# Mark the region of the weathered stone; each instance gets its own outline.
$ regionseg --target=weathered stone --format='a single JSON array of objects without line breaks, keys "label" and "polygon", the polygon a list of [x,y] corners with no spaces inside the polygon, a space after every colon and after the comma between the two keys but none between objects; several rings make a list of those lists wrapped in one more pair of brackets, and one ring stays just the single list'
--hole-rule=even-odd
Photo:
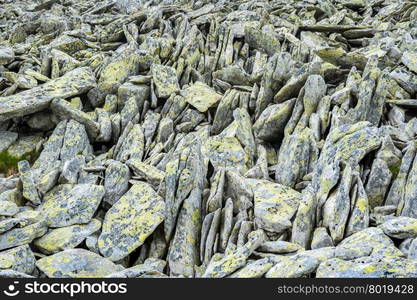
[{"label": "weathered stone", "polygon": [[89,251],[82,249],[69,249],[50,256],[44,257],[36,262],[36,266],[50,278],[91,278],[102,277],[123,270],[123,267],[115,264],[109,260]]},{"label": "weathered stone", "polygon": [[165,204],[161,197],[148,185],[144,183],[137,183],[132,186],[126,194],[119,199],[106,214],[103,224],[102,231],[98,241],[99,248],[101,253],[113,261],[119,260],[125,257],[137,248],[143,244],[146,239],[164,219]]}]

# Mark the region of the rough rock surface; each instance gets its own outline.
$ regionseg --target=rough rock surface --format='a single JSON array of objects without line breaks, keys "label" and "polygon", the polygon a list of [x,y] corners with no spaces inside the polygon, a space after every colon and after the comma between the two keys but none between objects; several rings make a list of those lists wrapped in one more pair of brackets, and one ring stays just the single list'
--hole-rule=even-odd
[{"label": "rough rock surface", "polygon": [[235,1],[191,0],[0,0],[0,278],[62,277],[181,278],[417,277],[417,113],[417,2],[402,0],[239,0]]}]

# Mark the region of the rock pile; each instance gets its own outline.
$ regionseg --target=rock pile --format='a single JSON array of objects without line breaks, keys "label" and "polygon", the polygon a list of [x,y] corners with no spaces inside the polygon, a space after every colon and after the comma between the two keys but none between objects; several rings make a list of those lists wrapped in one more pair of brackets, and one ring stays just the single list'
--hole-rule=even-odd
[{"label": "rock pile", "polygon": [[402,0],[246,0],[238,1],[70,0],[2,1],[0,8],[0,177],[0,277],[203,277],[207,278],[304,277],[417,277],[417,140],[417,2]]}]

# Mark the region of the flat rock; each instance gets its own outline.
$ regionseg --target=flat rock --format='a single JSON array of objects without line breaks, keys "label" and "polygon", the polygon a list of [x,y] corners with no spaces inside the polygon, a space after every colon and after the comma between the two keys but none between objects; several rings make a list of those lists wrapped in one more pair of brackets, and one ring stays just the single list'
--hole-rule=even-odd
[{"label": "flat rock", "polygon": [[36,262],[36,266],[50,278],[91,278],[104,277],[109,274],[123,270],[123,267],[114,263],[108,259],[102,257],[92,252],[82,249],[69,249],[47,257],[40,259]]},{"label": "flat rock", "polygon": [[69,249],[75,248],[84,241],[86,237],[92,234],[97,231],[101,228],[101,223],[98,219],[93,219],[90,223],[83,225],[73,225],[66,227],[59,228],[50,230],[48,233],[34,241],[34,245],[44,253],[49,254],[55,253]]},{"label": "flat rock", "polygon": [[4,97],[0,97],[0,121],[4,121],[14,117],[24,116],[47,108],[52,100],[56,98],[67,98],[81,94],[92,88],[95,84],[96,80],[89,68],[84,67],[82,68],[78,68],[57,79],[49,81],[44,84],[11,96]]},{"label": "flat rock", "polygon": [[104,187],[90,184],[80,184],[76,185],[66,184],[57,186],[44,196],[44,202],[39,208],[45,215],[49,227],[64,227],[76,224],[85,224],[91,221],[92,218],[100,203],[105,192]]},{"label": "flat rock", "polygon": [[265,230],[279,233],[291,227],[291,220],[295,213],[301,200],[301,194],[298,192],[286,186],[264,180],[260,180],[248,179],[247,182],[251,186],[254,193],[254,211],[255,221],[257,225]]},{"label": "flat rock", "polygon": [[222,97],[221,95],[217,93],[217,92],[207,85],[198,81],[186,89],[181,90],[181,94],[189,104],[196,108],[199,112],[205,112],[211,107],[215,105],[219,102]]},{"label": "flat rock", "polygon": [[129,191],[114,204],[107,213],[104,220],[101,234],[98,241],[100,252],[106,257],[113,261],[120,260],[128,255],[137,248],[142,245],[147,238],[164,219],[165,204],[162,198],[146,183],[137,183],[132,186]]}]

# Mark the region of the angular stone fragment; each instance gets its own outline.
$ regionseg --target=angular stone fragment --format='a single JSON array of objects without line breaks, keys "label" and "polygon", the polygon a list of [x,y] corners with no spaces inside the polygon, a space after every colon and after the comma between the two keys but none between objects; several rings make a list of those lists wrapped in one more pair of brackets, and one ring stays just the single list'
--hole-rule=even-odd
[{"label": "angular stone fragment", "polygon": [[0,201],[0,216],[6,216],[10,217],[13,216],[18,213],[19,210],[17,205],[15,203],[7,201]]},{"label": "angular stone fragment", "polygon": [[263,140],[272,141],[278,138],[280,134],[282,134],[285,126],[290,117],[292,109],[295,103],[295,99],[291,99],[279,104],[275,104],[268,107],[262,112],[260,116],[256,121],[253,127],[254,132],[257,137]]},{"label": "angular stone fragment", "polygon": [[222,278],[232,273],[239,268],[245,265],[247,259],[256,248],[262,243],[264,238],[262,230],[258,230],[251,233],[248,241],[245,245],[238,248],[234,251],[228,255],[218,261],[214,260],[211,261],[203,275],[204,278]]},{"label": "angular stone fragment", "polygon": [[88,154],[92,151],[89,139],[86,131],[85,126],[74,120],[69,120],[67,124],[65,132],[64,139],[62,143],[62,147],[60,153],[60,157],[62,161],[66,161],[72,159],[79,154],[84,155]]},{"label": "angular stone fragment", "polygon": [[402,252],[397,248],[394,245],[393,241],[387,236],[384,233],[380,228],[371,227],[358,232],[346,238],[338,245],[347,249],[355,250],[370,247],[372,248],[371,255],[375,257],[388,256],[403,256]]},{"label": "angular stone fragment", "polygon": [[285,136],[278,155],[278,163],[276,166],[276,171],[275,176],[278,183],[288,186],[293,187],[302,180],[302,179],[309,171],[314,163],[314,157],[319,152],[314,142],[313,133],[308,127],[304,129]]},{"label": "angular stone fragment", "polygon": [[58,98],[52,101],[50,105],[52,111],[58,115],[63,119],[73,119],[80,123],[84,125],[89,135],[93,138],[97,137],[99,133],[100,128],[98,123],[94,120],[86,113],[82,111],[77,109],[67,101]]},{"label": "angular stone fragment", "polygon": [[127,192],[129,184],[130,174],[129,168],[124,164],[120,162],[116,161],[111,161],[106,169],[105,176],[104,186],[105,190],[105,194],[103,198],[104,201],[112,205],[116,202]]},{"label": "angular stone fragment", "polygon": [[230,278],[261,278],[264,274],[268,272],[271,267],[273,267],[276,262],[274,258],[268,257],[257,260],[248,262],[245,266],[240,269],[229,276],[227,277]]},{"label": "angular stone fragment", "polygon": [[204,144],[204,154],[206,154],[210,162],[215,168],[222,167],[231,167],[245,171],[247,171],[246,161],[248,159],[241,145],[237,139],[233,137],[225,137],[213,136],[208,139]]},{"label": "angular stone fragment", "polygon": [[146,239],[164,219],[165,204],[161,197],[147,184],[138,182],[132,186],[126,194],[119,199],[106,214],[103,224],[102,231],[98,241],[98,245],[101,253],[106,257],[113,261],[119,260],[125,257],[137,248],[143,244]]},{"label": "angular stone fragment", "polygon": [[403,53],[401,60],[403,64],[407,66],[408,69],[416,73],[417,73],[417,55],[414,50],[414,52],[410,51],[407,51]]},{"label": "angular stone fragment", "polygon": [[313,257],[301,255],[300,253],[299,255],[287,257],[285,256],[281,256],[276,264],[266,273],[265,278],[297,278],[306,276],[314,272],[319,265],[319,260]]},{"label": "angular stone fragment", "polygon": [[188,198],[184,200],[183,206],[179,215],[179,219],[177,223],[177,228],[168,252],[168,263],[171,276],[176,276],[193,277],[194,273],[194,266],[199,264],[200,259],[199,254],[199,250],[201,219],[201,192],[197,189],[193,190]]},{"label": "angular stone fragment", "polygon": [[18,136],[18,134],[14,132],[6,131],[0,131],[0,152],[4,151],[5,150],[17,140]]},{"label": "angular stone fragment", "polygon": [[51,101],[55,98],[69,98],[84,93],[94,87],[96,82],[95,78],[89,68],[82,67],[84,68],[78,68],[57,79],[49,81],[44,84],[11,96],[5,97],[0,97],[0,122],[15,117],[27,115],[47,108]]},{"label": "angular stone fragment", "polygon": [[291,227],[291,220],[297,210],[301,197],[300,193],[288,187],[264,180],[247,179],[248,184],[251,186],[254,193],[254,215],[256,224],[261,228],[268,231],[280,233],[286,229]]},{"label": "angular stone fragment", "polygon": [[136,125],[126,127],[122,137],[120,138],[115,150],[116,153],[114,159],[125,163],[128,159],[133,158],[137,159],[142,160],[144,148],[144,140],[143,131],[140,125],[136,123]]},{"label": "angular stone fragment", "polygon": [[39,238],[34,241],[34,245],[44,253],[47,254],[51,254],[70,249],[77,247],[86,237],[100,229],[102,223],[96,219],[93,219],[90,223],[83,225],[71,225],[71,226],[53,229],[43,236]]},{"label": "angular stone fragment", "polygon": [[309,247],[312,241],[312,237],[314,226],[316,222],[316,218],[317,200],[310,186],[303,190],[302,195],[302,199],[299,206],[293,223],[291,237],[291,241],[305,248]]},{"label": "angular stone fragment", "polygon": [[202,82],[198,81],[186,89],[181,90],[181,94],[185,99],[186,103],[187,102],[201,112],[205,112],[211,107],[217,104],[221,100],[221,95],[220,95],[207,85]]},{"label": "angular stone fragment", "polygon": [[148,273],[156,271],[158,272],[162,272],[166,264],[166,262],[162,260],[152,258],[148,258],[143,264],[136,265],[118,272],[116,272],[106,276],[108,278],[139,278],[139,277]]},{"label": "angular stone fragment", "polygon": [[14,228],[4,233],[0,234],[0,250],[3,250],[30,243],[36,238],[41,236],[45,234],[47,230],[47,227],[45,221],[39,221],[39,222],[20,228]]},{"label": "angular stone fragment", "polygon": [[264,31],[259,30],[249,27],[245,27],[245,40],[249,45],[251,47],[256,48],[260,48],[265,51],[268,55],[272,55],[277,52],[280,52],[280,43],[277,37],[273,31],[268,31],[264,30]]},{"label": "angular stone fragment", "polygon": [[17,272],[25,273],[30,274],[34,271],[36,259],[32,251],[28,245],[24,245],[17,247],[4,251],[0,253],[0,265],[8,264],[6,268],[0,267],[0,269],[11,269]]},{"label": "angular stone fragment", "polygon": [[35,263],[37,267],[50,278],[93,278],[102,277],[124,269],[123,267],[114,263],[108,259],[102,257],[92,252],[82,249],[69,249],[47,257],[42,258]]},{"label": "angular stone fragment", "polygon": [[262,252],[266,252],[278,254],[283,254],[288,253],[295,252],[303,248],[297,244],[292,243],[283,241],[276,240],[278,241],[268,241],[263,243],[257,250]]},{"label": "angular stone fragment", "polygon": [[13,61],[15,57],[15,52],[14,54],[13,48],[7,47],[4,47],[0,48],[0,65],[5,65]]},{"label": "angular stone fragment", "polygon": [[311,243],[311,249],[317,249],[326,247],[330,247],[334,246],[333,241],[328,233],[326,228],[322,227],[317,227],[314,232]]},{"label": "angular stone fragment", "polygon": [[18,163],[19,172],[23,187],[23,197],[32,202],[33,204],[38,205],[42,202],[39,196],[38,192],[36,188],[34,179],[32,174],[30,171],[30,166],[28,161],[24,160]]},{"label": "angular stone fragment", "polygon": [[128,47],[123,50],[115,56],[106,66],[104,66],[100,74],[100,77],[98,81],[97,88],[90,91],[88,95],[90,100],[95,106],[103,101],[103,100],[107,94],[116,92],[120,85],[130,76],[136,74],[139,68],[140,55],[136,51],[131,49]]},{"label": "angular stone fragment", "polygon": [[155,64],[151,65],[151,75],[152,73],[154,83],[156,87],[156,93],[157,97],[162,98],[168,98],[172,94],[177,93],[180,89],[176,72],[172,67]]},{"label": "angular stone fragment", "polygon": [[67,184],[57,186],[45,195],[43,204],[39,208],[45,215],[48,226],[55,228],[64,227],[76,224],[85,224],[90,222],[100,203],[104,195],[105,191],[104,187],[96,185],[86,184],[79,184],[75,185]]},{"label": "angular stone fragment", "polygon": [[335,258],[322,263],[317,270],[316,276],[319,278],[332,278],[336,277],[353,278],[400,278],[415,277],[417,274],[417,264],[414,260],[410,260],[398,257],[384,257],[377,260],[371,258],[363,259],[363,258],[352,261],[347,261]]},{"label": "angular stone fragment", "polygon": [[400,216],[400,217],[393,218],[383,223],[380,227],[384,232],[387,235],[394,238],[402,239],[413,238],[417,237],[417,218],[412,218]]}]

